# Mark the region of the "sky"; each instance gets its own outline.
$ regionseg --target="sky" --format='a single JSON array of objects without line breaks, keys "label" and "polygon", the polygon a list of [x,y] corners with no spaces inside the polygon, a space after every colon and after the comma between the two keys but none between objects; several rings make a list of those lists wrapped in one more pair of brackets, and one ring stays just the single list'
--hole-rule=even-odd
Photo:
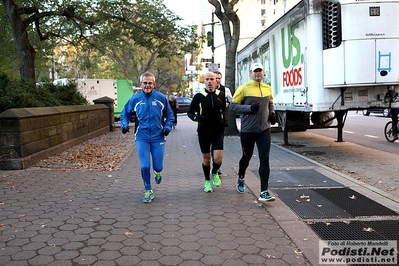
[{"label": "sky", "polygon": [[173,12],[177,14],[180,17],[184,19],[185,24],[191,25],[194,21],[198,21],[200,17],[201,7],[201,0],[169,0],[164,0],[164,4]]}]

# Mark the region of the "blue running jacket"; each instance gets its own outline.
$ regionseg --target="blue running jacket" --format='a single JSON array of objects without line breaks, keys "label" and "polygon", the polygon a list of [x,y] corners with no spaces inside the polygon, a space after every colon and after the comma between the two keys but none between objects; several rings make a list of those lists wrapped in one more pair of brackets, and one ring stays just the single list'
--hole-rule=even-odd
[{"label": "blue running jacket", "polygon": [[140,141],[149,142],[164,141],[165,137],[162,133],[163,129],[171,131],[174,123],[174,114],[165,95],[160,92],[153,89],[150,94],[146,94],[142,91],[132,96],[125,105],[120,116],[120,124],[121,128],[129,127],[129,122],[134,114],[136,114],[136,118],[138,122],[135,135],[135,140]]}]

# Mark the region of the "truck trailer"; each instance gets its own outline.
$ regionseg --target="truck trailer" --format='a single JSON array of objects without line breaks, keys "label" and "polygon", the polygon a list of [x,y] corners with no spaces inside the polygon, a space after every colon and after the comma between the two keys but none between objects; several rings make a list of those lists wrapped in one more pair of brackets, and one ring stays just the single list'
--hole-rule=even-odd
[{"label": "truck trailer", "polygon": [[131,80],[98,79],[65,79],[59,79],[54,81],[54,84],[59,85],[64,85],[70,83],[75,83],[79,92],[85,97],[89,104],[94,104],[94,100],[104,97],[108,97],[114,100],[114,111],[115,121],[119,121],[120,115],[125,104],[129,99],[132,95],[141,90],[141,88],[134,87]]},{"label": "truck trailer", "polygon": [[264,82],[270,84],[273,90],[274,104],[279,125],[284,133],[284,142],[288,145],[288,131],[302,131],[313,128],[334,127],[338,129],[337,141],[343,141],[342,136],[343,127],[349,110],[398,107],[399,63],[399,1],[390,1],[342,0],[334,1],[304,0],[299,3],[237,53],[237,86],[249,80],[249,68],[252,63],[258,62],[264,65]]}]

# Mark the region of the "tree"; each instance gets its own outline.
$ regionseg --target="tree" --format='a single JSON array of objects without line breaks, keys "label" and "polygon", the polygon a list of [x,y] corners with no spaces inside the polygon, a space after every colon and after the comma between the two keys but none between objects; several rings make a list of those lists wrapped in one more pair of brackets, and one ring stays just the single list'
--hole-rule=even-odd
[{"label": "tree", "polygon": [[[240,35],[240,20],[235,11],[234,7],[238,2],[240,0],[208,0],[209,3],[215,7],[215,14],[221,22],[222,26],[226,49],[225,83],[226,87],[231,89],[233,95],[235,91],[235,72],[236,56]],[[234,112],[229,112],[228,120],[230,124],[226,130],[226,135],[238,135],[238,130],[236,125]]]},{"label": "tree", "polygon": [[40,0],[26,1],[2,0],[2,4],[10,22],[15,43],[19,64],[21,79],[35,81],[37,77],[35,70],[35,58],[38,49],[32,44],[33,32],[40,41],[48,41],[54,48],[60,41],[76,45],[89,45],[97,49],[104,47],[102,42],[95,43],[90,40],[100,39],[110,33],[109,37],[113,37],[112,41],[116,42],[124,36],[134,39],[136,44],[156,52],[161,57],[187,49],[181,41],[185,40],[185,30],[181,30],[175,25],[179,18],[171,15],[164,5],[162,0],[140,0],[134,1],[124,0],[116,1],[100,0],[96,1],[66,0],[62,1]]},{"label": "tree", "polygon": [[12,30],[7,17],[4,11],[0,9],[0,29],[1,33],[0,38],[0,73],[4,73],[10,78],[15,80],[19,78],[18,72],[15,71],[15,69],[18,69],[18,60],[16,56],[15,45],[12,44],[13,40],[12,35]]}]

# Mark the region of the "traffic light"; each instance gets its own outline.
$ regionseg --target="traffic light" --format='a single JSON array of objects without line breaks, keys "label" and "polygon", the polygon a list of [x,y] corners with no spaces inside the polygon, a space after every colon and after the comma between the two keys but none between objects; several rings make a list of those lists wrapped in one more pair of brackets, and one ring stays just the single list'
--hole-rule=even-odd
[{"label": "traffic light", "polygon": [[213,46],[213,35],[211,31],[208,31],[207,34],[207,45],[208,47]]}]

